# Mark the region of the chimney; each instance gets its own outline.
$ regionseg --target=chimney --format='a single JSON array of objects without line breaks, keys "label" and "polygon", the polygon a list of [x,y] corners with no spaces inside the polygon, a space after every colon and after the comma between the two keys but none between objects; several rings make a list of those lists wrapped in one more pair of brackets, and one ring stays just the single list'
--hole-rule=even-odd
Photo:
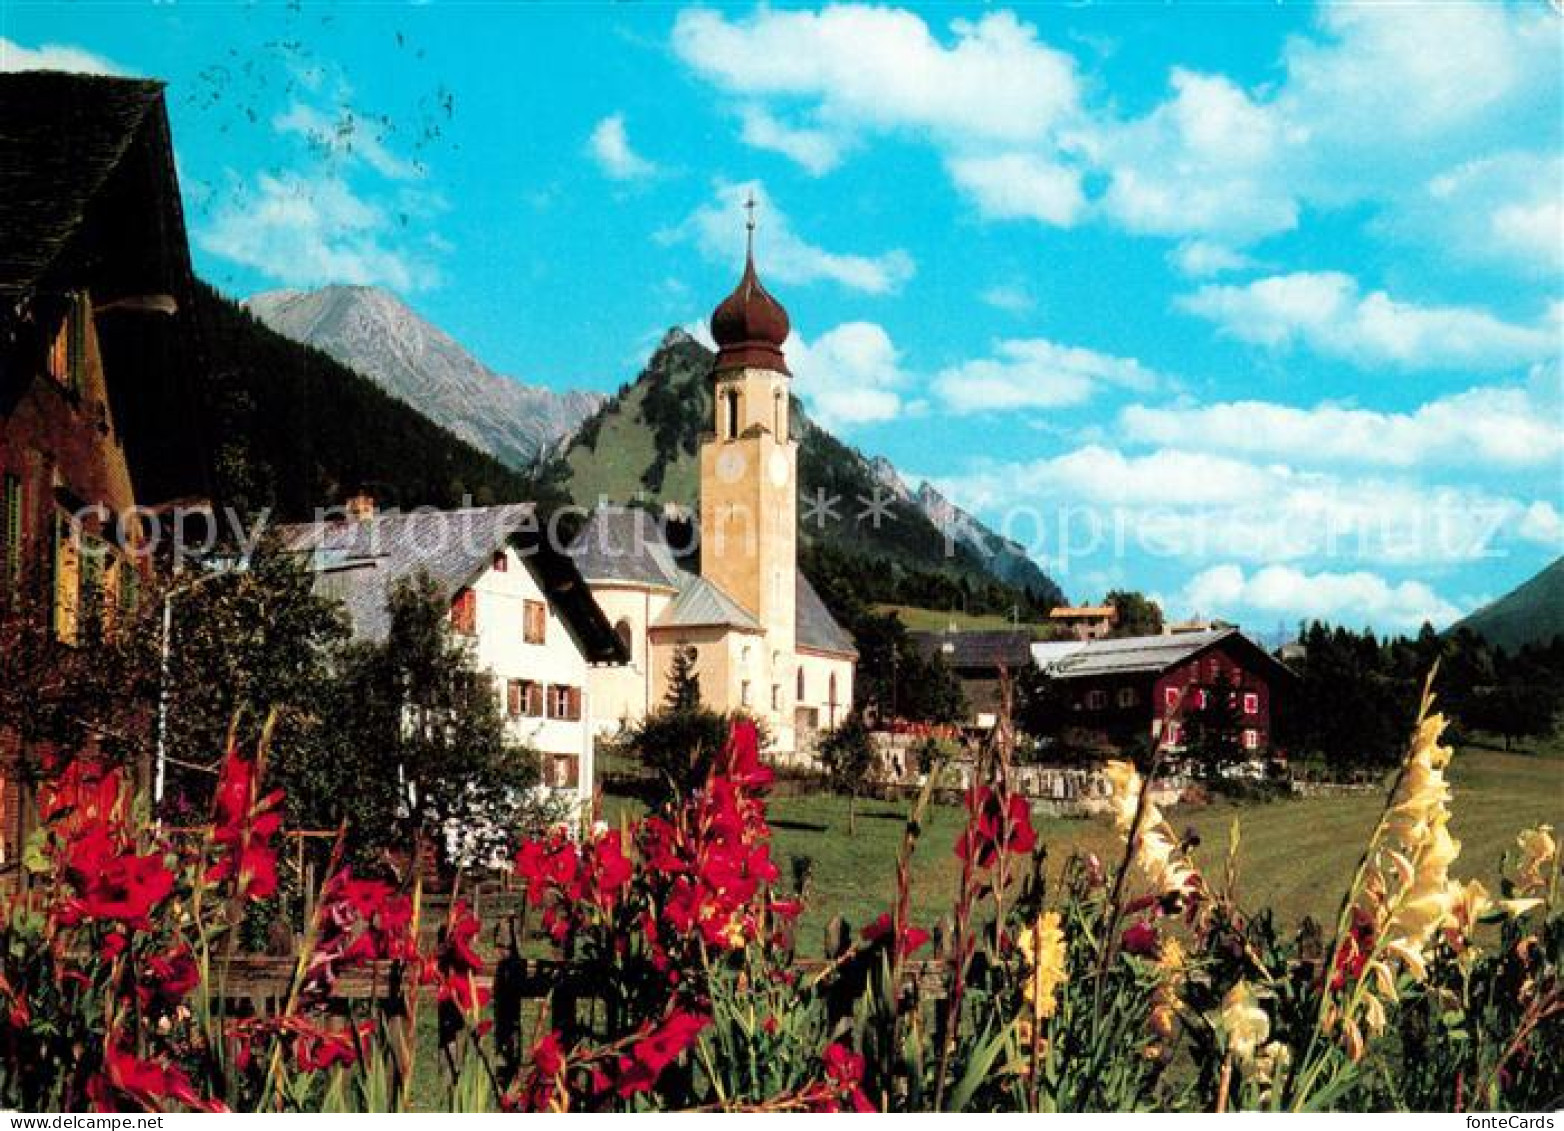
[{"label": "chimney", "polygon": [[350,522],[360,522],[373,518],[376,512],[376,506],[374,497],[361,491],[347,499],[345,505],[346,516]]}]

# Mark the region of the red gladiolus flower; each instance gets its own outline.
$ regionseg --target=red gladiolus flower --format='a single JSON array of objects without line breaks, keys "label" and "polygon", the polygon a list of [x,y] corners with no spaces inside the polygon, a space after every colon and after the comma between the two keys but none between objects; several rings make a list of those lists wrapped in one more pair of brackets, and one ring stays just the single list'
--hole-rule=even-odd
[{"label": "red gladiolus flower", "polygon": [[[928,943],[931,936],[927,931],[904,923],[902,929],[898,959],[906,958]],[[861,937],[871,944],[887,943],[892,932],[892,921],[889,913],[882,913],[878,918],[862,930]]]},{"label": "red gladiolus flower", "polygon": [[550,1031],[534,1047],[532,1054],[533,1067],[542,1075],[550,1078],[558,1076],[564,1070],[565,1062],[558,1031]]},{"label": "red gladiolus flower", "polygon": [[180,1002],[200,984],[200,970],[189,948],[182,946],[161,955],[156,955],[146,960],[141,969],[136,991],[142,1010],[169,1009]]},{"label": "red gladiolus flower", "polygon": [[225,855],[209,870],[208,878],[216,883],[234,877],[237,896],[264,899],[276,893],[278,884],[276,850],[270,842],[282,825],[280,806],[284,793],[277,789],[264,797],[258,797],[258,769],[255,763],[242,757],[235,748],[231,748],[224,759],[214,803],[214,840]]},{"label": "red gladiolus flower", "polygon": [[1331,973],[1330,986],[1331,990],[1340,990],[1350,981],[1355,981],[1362,975],[1373,948],[1374,929],[1372,921],[1361,912],[1354,911],[1354,919],[1347,937],[1343,940],[1336,957],[1335,968]]},{"label": "red gladiolus flower", "polygon": [[988,867],[994,862],[1001,850],[1018,855],[1030,854],[1036,843],[1036,835],[1030,821],[1030,805],[1024,796],[1012,795],[1002,802],[1000,795],[990,787],[984,786],[968,796],[969,824],[958,837],[955,848],[956,855],[963,860],[971,858],[978,867]]},{"label": "red gladiolus flower", "polygon": [[313,1029],[299,1031],[294,1044],[295,1060],[300,1071],[313,1073],[327,1070],[337,1065],[350,1065],[357,1061],[358,1055],[352,1034],[348,1032],[329,1032]]},{"label": "red gladiolus flower", "polygon": [[202,1112],[219,1112],[228,1110],[218,1101],[204,1099],[196,1093],[187,1076],[179,1067],[141,1058],[111,1043],[106,1050],[103,1070],[87,1083],[87,1095],[95,1111],[112,1112],[124,1110],[163,1111],[171,1103]]},{"label": "red gladiolus flower", "polygon": [[1144,958],[1155,959],[1160,951],[1160,936],[1154,927],[1143,921],[1132,925],[1121,934],[1121,947],[1125,953]]},{"label": "red gladiolus flower", "polygon": [[865,1061],[862,1056],[851,1051],[839,1043],[833,1043],[826,1048],[822,1057],[827,1079],[841,1098],[845,1099],[855,1112],[872,1112],[876,1110],[860,1088]]},{"label": "red gladiolus flower", "polygon": [[741,720],[733,723],[722,758],[717,762],[714,774],[740,788],[754,790],[768,788],[774,779],[774,771],[760,762],[758,730],[753,721]]},{"label": "red gladiolus flower", "polygon": [[711,1023],[711,1018],[677,1010],[645,1037],[632,1046],[630,1057],[620,1057],[617,1090],[621,1098],[652,1089],[666,1066],[693,1045],[701,1032]]},{"label": "red gladiolus flower", "polygon": [[148,929],[150,911],[173,891],[174,877],[157,854],[140,855],[121,848],[105,822],[95,822],[83,830],[75,841],[67,846],[66,875],[77,894],[60,910],[59,919],[64,925],[74,925],[85,920],[118,921],[133,929]]}]

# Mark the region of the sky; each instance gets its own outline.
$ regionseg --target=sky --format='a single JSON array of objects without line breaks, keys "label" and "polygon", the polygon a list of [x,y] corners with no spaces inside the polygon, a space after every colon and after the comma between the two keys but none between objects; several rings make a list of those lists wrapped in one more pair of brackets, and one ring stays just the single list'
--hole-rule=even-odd
[{"label": "sky", "polygon": [[757,265],[794,322],[787,355],[810,413],[869,455],[884,455],[1022,543],[1077,601],[1123,586],[1154,593],[1173,616],[1224,616],[1266,634],[1310,616],[1394,633],[1447,624],[1520,583],[1564,552],[1564,16],[1548,3],[880,5],[483,4],[0,4],[0,70],[51,67],[163,78],[197,271],[230,295],[339,282],[387,286],[497,370],[532,384],[609,391],[633,377],[668,326],[698,333],[743,266],[743,199],[758,199]]}]

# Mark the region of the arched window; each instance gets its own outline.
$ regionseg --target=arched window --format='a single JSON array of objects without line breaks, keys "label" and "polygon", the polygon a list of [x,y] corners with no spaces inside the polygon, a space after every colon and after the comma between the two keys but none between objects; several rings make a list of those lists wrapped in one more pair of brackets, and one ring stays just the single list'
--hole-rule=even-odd
[{"label": "arched window", "polygon": [[631,624],[627,618],[620,618],[614,626],[614,631],[624,648],[627,657],[633,661],[634,656],[633,639],[633,630]]},{"label": "arched window", "polygon": [[787,404],[785,395],[781,389],[776,389],[774,393],[774,415],[773,432],[779,442],[787,440]]},{"label": "arched window", "polygon": [[800,665],[797,670],[796,675],[796,693],[795,698],[799,703],[803,703],[806,698],[806,675],[804,667]]},{"label": "arched window", "polygon": [[828,682],[828,704],[827,717],[829,726],[834,727],[837,722],[838,686],[836,674],[833,672],[830,676]]},{"label": "arched window", "polygon": [[725,418],[725,436],[729,439],[737,438],[739,431],[739,422],[740,418],[739,409],[740,399],[739,392],[735,389],[729,389],[724,394]]}]

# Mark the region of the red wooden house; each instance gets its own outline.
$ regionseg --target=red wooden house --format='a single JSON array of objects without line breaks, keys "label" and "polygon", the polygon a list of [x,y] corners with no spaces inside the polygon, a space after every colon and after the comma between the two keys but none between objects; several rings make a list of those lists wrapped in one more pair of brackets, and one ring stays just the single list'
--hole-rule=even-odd
[{"label": "red wooden house", "polygon": [[1147,738],[1165,738],[1169,749],[1182,749],[1187,718],[1206,706],[1211,695],[1228,694],[1241,748],[1255,757],[1274,756],[1273,734],[1278,702],[1285,700],[1296,677],[1291,670],[1233,627],[1196,632],[1087,641],[1042,643],[1032,646],[1036,662],[1064,688],[1071,730],[1091,744],[1121,748]]}]

